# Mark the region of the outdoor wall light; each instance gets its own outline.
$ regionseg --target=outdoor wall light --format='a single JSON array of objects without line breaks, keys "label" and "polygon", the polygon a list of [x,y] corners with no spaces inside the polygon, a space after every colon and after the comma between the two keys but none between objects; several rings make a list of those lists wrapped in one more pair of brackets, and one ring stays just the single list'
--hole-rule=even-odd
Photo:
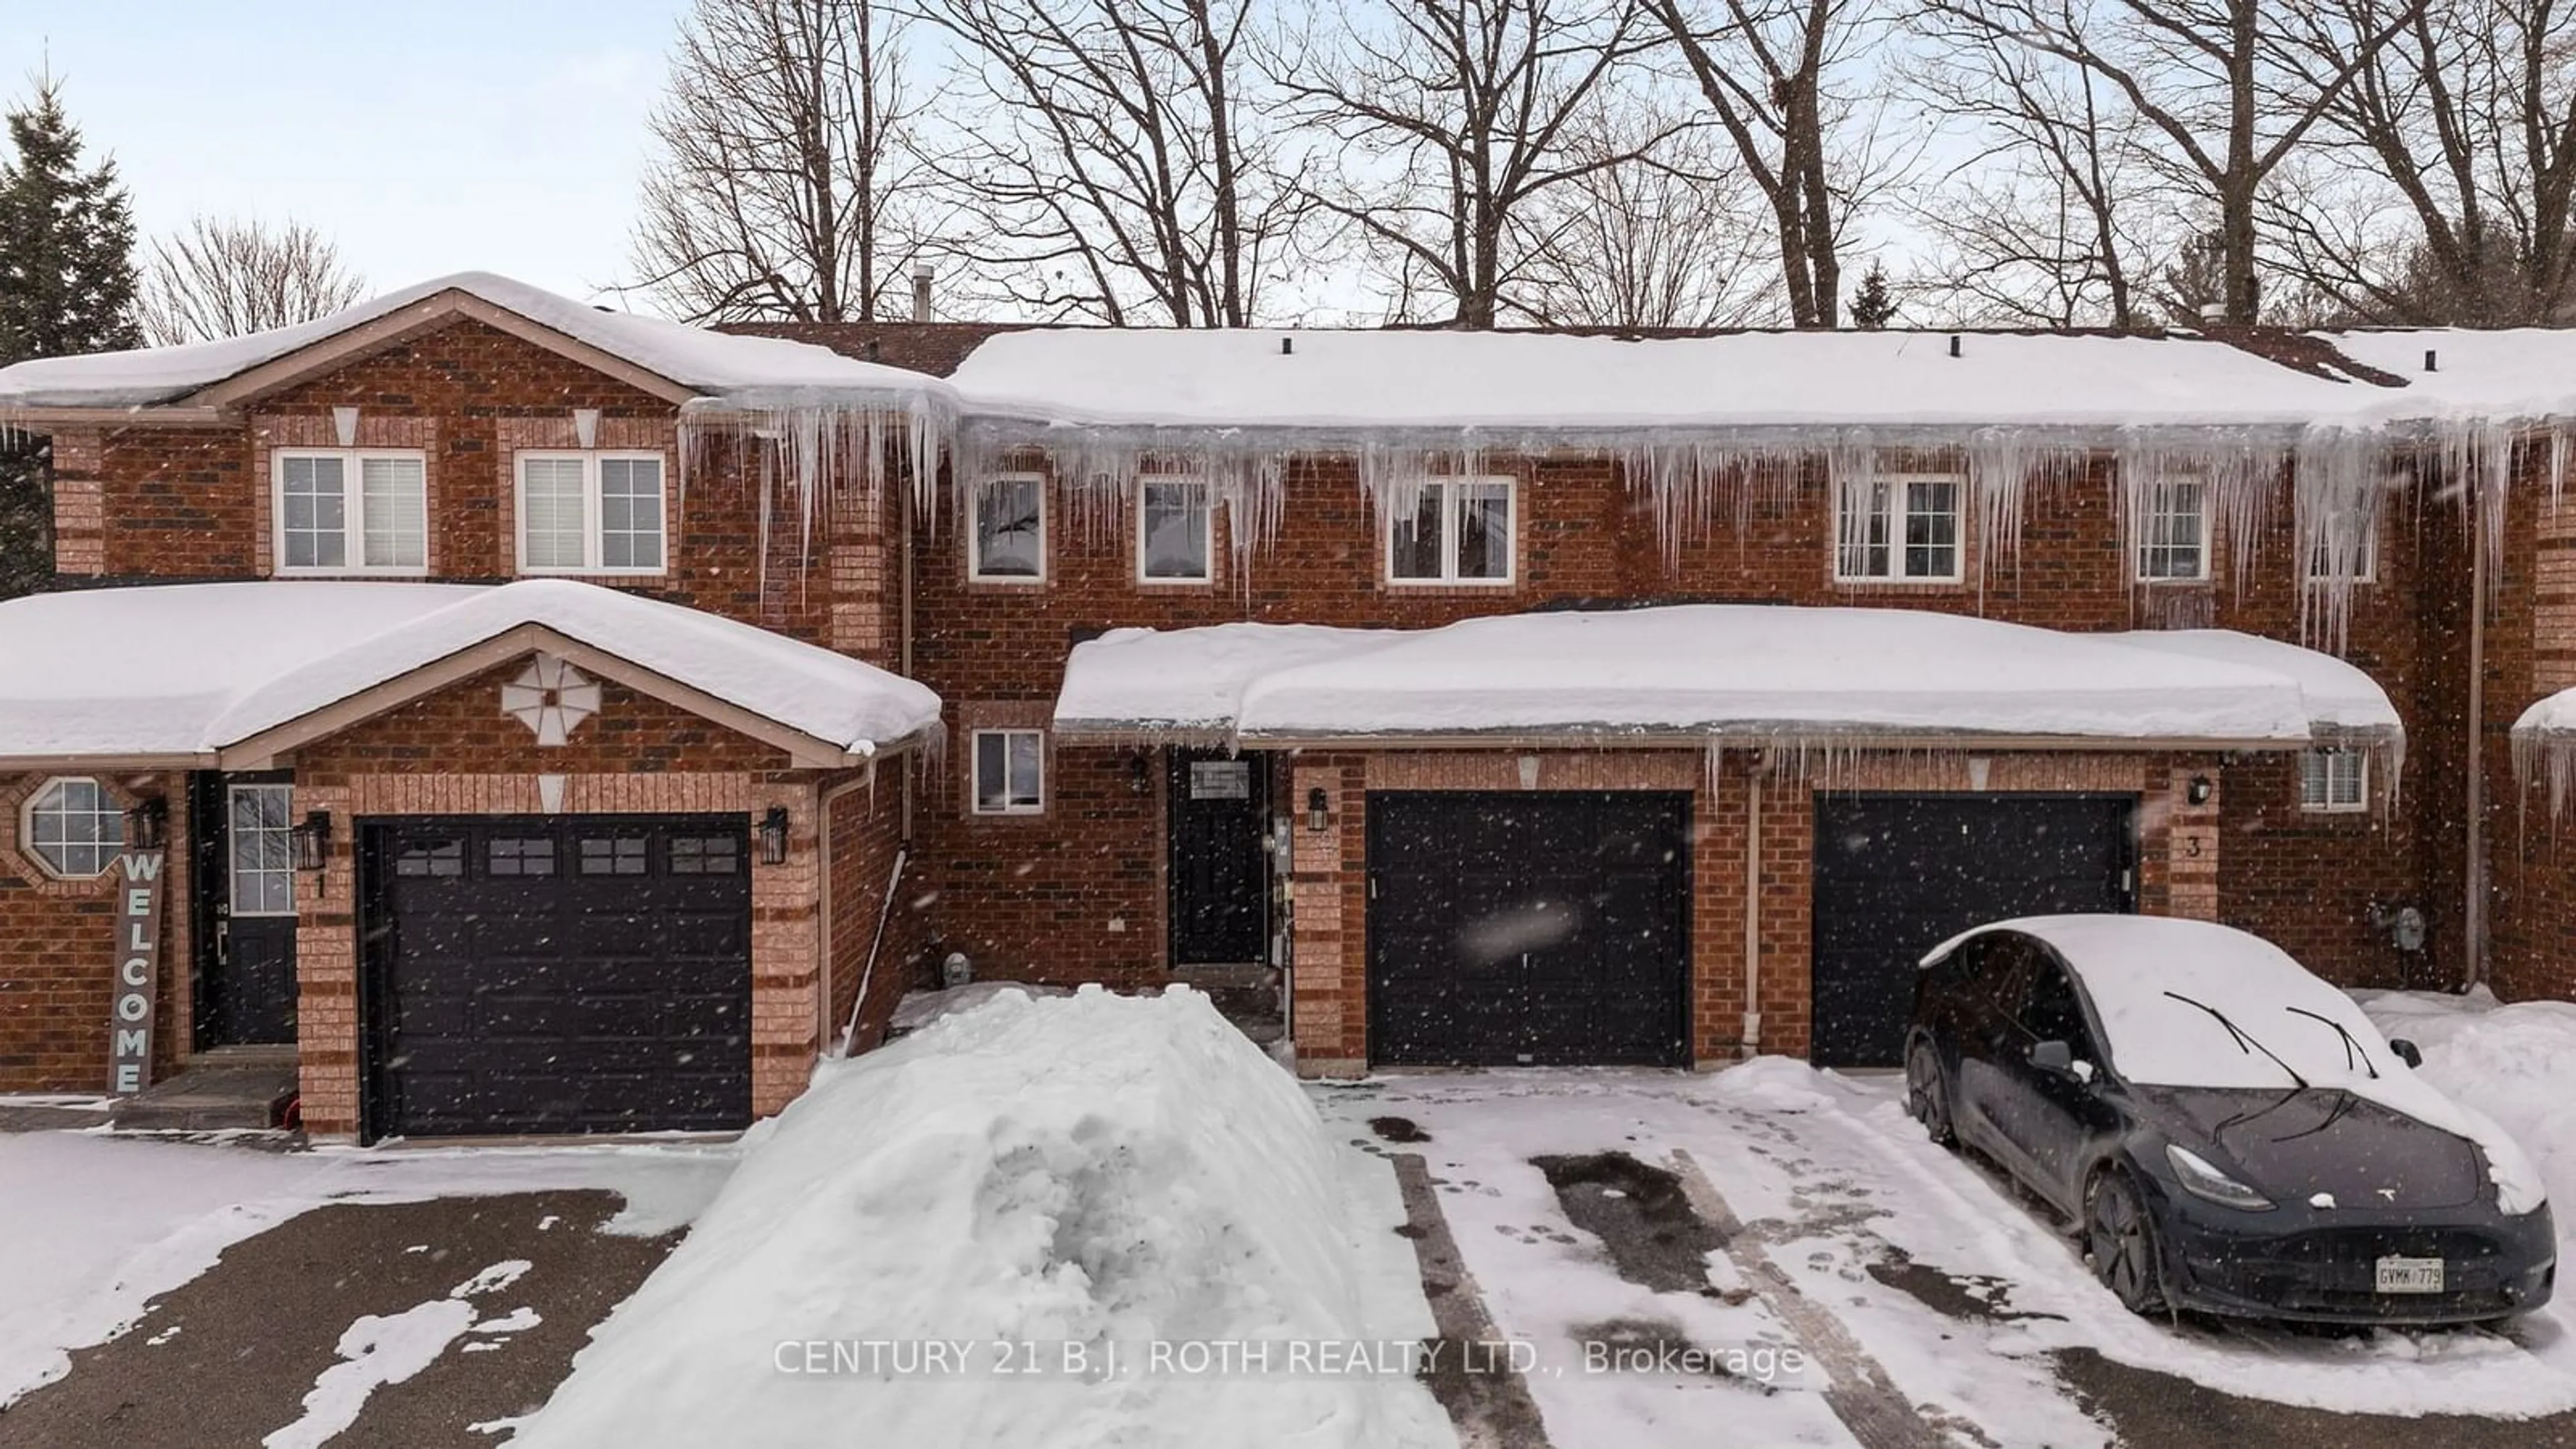
[{"label": "outdoor wall light", "polygon": [[788,851],[789,827],[789,811],[784,806],[773,806],[766,811],[758,828],[762,860],[766,865],[779,865],[786,862]]},{"label": "outdoor wall light", "polygon": [[1321,834],[1329,828],[1330,820],[1329,799],[1327,791],[1322,786],[1309,789],[1307,797],[1307,811],[1309,830]]},{"label": "outdoor wall light", "polygon": [[126,812],[125,826],[127,846],[132,850],[153,851],[165,848],[167,832],[167,803],[164,797],[150,797],[140,801]]},{"label": "outdoor wall light", "polygon": [[2214,790],[2214,784],[2207,775],[2196,775],[2189,780],[2186,789],[2186,798],[2188,803],[2194,806],[2205,805],[2210,799]]},{"label": "outdoor wall light", "polygon": [[288,829],[293,867],[299,871],[311,872],[323,870],[327,858],[331,826],[328,811],[314,810],[307,813],[302,823]]}]

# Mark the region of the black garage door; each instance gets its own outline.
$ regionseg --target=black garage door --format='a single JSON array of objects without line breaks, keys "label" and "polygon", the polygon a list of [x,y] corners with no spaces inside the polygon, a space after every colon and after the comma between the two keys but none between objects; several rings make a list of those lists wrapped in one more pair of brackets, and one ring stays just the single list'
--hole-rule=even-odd
[{"label": "black garage door", "polygon": [[2122,912],[2134,910],[2134,797],[2124,795],[1821,794],[1816,799],[1811,1060],[1822,1066],[1898,1066],[1916,965],[1929,948],[1969,927],[2016,916],[2069,912]]},{"label": "black garage door", "polygon": [[368,1136],[707,1130],[744,1126],[750,1119],[750,900],[746,825],[740,817],[584,817],[409,820],[361,826]]},{"label": "black garage door", "polygon": [[1402,1065],[1679,1064],[1685,1059],[1685,993],[1688,957],[1688,796],[1679,794],[1390,792],[1367,797],[1369,1022],[1372,1060]]}]

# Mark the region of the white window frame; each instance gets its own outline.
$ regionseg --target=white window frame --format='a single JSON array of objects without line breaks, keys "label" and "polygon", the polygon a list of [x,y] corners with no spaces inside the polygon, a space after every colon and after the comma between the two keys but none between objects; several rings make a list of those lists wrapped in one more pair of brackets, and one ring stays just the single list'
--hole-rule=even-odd
[{"label": "white window frame", "polygon": [[[2306,813],[2327,814],[2357,813],[2368,809],[2370,797],[2370,763],[2367,751],[2345,747],[2323,747],[2303,752],[2300,758],[2299,785],[2301,810]],[[2309,762],[2312,758],[2325,760],[2324,793],[2320,798],[2309,794]],[[2338,764],[2350,761],[2349,778],[2353,788],[2349,799],[2337,794]]]},{"label": "white window frame", "polygon": [[[1143,587],[1203,587],[1215,582],[1214,530],[1215,494],[1210,479],[1194,474],[1147,474],[1136,477],[1134,519],[1135,581]],[[1184,486],[1197,489],[1204,501],[1201,526],[1203,572],[1197,576],[1147,574],[1146,489],[1156,487]]]},{"label": "white window frame", "polygon": [[[1846,573],[1845,510],[1857,488],[1846,488],[1837,483],[1834,528],[1831,540],[1833,577],[1838,584],[1955,584],[1963,582],[1968,522],[1967,476],[1950,471],[1878,472],[1869,481],[1869,486],[1886,485],[1889,499],[1889,574]],[[1910,514],[1909,485],[1918,483],[1949,484],[1953,489],[1952,569],[1942,574],[1914,574],[1906,572],[1906,524]]]},{"label": "white window frame", "polygon": [[[966,533],[969,580],[978,583],[1023,586],[1040,586],[1048,582],[1052,525],[1050,491],[1045,473],[1012,470],[991,474],[978,481],[969,494]],[[1033,574],[990,574],[983,569],[980,511],[988,485],[1020,482],[1034,483],[1037,497],[1037,568]]]},{"label": "white window frame", "polygon": [[[585,576],[658,577],[669,573],[671,557],[671,469],[664,454],[656,450],[590,449],[516,449],[512,462],[516,573],[525,576]],[[657,520],[661,562],[652,566],[606,565],[601,561],[604,549],[601,464],[610,461],[650,461],[656,466],[659,479]],[[577,460],[582,466],[583,534],[583,563],[577,566],[535,565],[528,562],[527,462],[538,460]]]},{"label": "white window frame", "polygon": [[[1389,586],[1401,588],[1508,588],[1517,585],[1520,526],[1518,478],[1508,475],[1443,475],[1413,480],[1398,488],[1389,488],[1381,501],[1381,576]],[[1502,486],[1507,513],[1503,544],[1504,574],[1491,577],[1459,577],[1458,552],[1462,537],[1460,515],[1466,487]],[[1443,532],[1440,575],[1433,577],[1403,576],[1396,572],[1395,535],[1399,523],[1405,521],[1390,504],[1410,488],[1439,491],[1442,496]]]},{"label": "white window frame", "polygon": [[[293,827],[291,785],[282,783],[233,783],[226,789],[226,863],[225,900],[231,918],[296,916],[291,834]],[[254,868],[252,874],[282,876],[287,886],[287,904],[284,910],[244,909],[239,885],[243,869],[239,845],[239,800],[242,795],[273,791],[287,802],[281,811],[283,844],[288,853],[284,862],[274,869]]]},{"label": "white window frame", "polygon": [[[2142,584],[2204,584],[2213,577],[2214,499],[2210,482],[2205,476],[2187,475],[2166,479],[2137,488],[2131,501],[2133,534],[2130,552],[2130,570],[2133,581]],[[2152,575],[2145,570],[2149,551],[2154,544],[2149,529],[2154,516],[2155,494],[2160,487],[2196,486],[2199,498],[2198,519],[2197,573],[2186,575]]]},{"label": "white window frame", "polygon": [[[972,730],[969,743],[968,802],[972,814],[987,817],[1027,816],[1044,814],[1046,807],[1047,743],[1044,729],[1025,727],[997,727]],[[1011,738],[1015,736],[1028,736],[1036,739],[1034,792],[1031,799],[1023,803],[1012,796],[1008,777],[1011,759]],[[1003,805],[989,808],[984,802],[982,741],[989,737],[1002,738]]]},{"label": "white window frame", "polygon": [[[331,576],[424,577],[429,574],[431,540],[435,531],[430,516],[427,492],[428,472],[426,451],[418,449],[281,447],[271,451],[271,522],[272,572],[278,576]],[[416,565],[364,565],[366,533],[363,469],[368,459],[395,459],[418,464],[421,475],[422,503],[421,563]],[[285,473],[290,459],[337,459],[342,467],[343,563],[338,565],[292,565],[288,564]]]},{"label": "white window frame", "polygon": [[[125,812],[110,787],[96,776],[57,775],[46,777],[21,805],[18,822],[20,848],[29,861],[51,879],[66,881],[92,881],[108,873],[125,850]],[[68,870],[48,859],[39,843],[35,822],[41,802],[59,785],[85,784],[94,788],[107,808],[104,812],[118,820],[115,842],[102,853],[98,870],[82,872]]]},{"label": "white window frame", "polygon": [[2364,539],[2358,570],[2349,574],[2335,574],[2320,569],[2320,552],[2326,538],[2321,534],[2316,541],[2321,548],[2310,550],[2304,564],[2306,582],[2318,584],[2344,583],[2365,584],[2375,583],[2380,527],[2380,520],[2375,516]]}]

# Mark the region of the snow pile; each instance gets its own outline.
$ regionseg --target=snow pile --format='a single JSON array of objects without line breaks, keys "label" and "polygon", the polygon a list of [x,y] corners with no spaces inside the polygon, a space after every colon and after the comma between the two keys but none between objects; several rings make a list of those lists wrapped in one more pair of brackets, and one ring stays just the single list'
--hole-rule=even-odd
[{"label": "snow pile", "polygon": [[2518,785],[2527,790],[2535,780],[2544,782],[2551,815],[2565,815],[2571,802],[2576,802],[2576,688],[2543,697],[2525,709],[2511,730],[2511,755]]},{"label": "snow pile", "polygon": [[[601,1330],[560,1390],[515,1442],[527,1449],[564,1445],[705,1443],[974,1445],[1383,1446],[1448,1442],[1437,1408],[1409,1378],[1201,1377],[1143,1372],[1147,1342],[1354,1340],[1364,1332],[1362,1292],[1337,1150],[1304,1094],[1194,992],[1124,999],[1089,986],[1069,998],[1006,994],[865,1057],[829,1066],[754,1148],[683,1246]],[[959,1341],[966,1369],[805,1376],[804,1344]],[[1096,1364],[1118,1344],[1120,1373],[1086,1378],[1060,1372],[1066,1344],[1082,1345]],[[1036,1375],[994,1374],[994,1343],[1026,1345],[1039,1356]]]},{"label": "snow pile", "polygon": [[2112,1068],[2131,1084],[2267,1090],[2291,1087],[2290,1070],[2311,1087],[2346,1091],[2477,1143],[2484,1156],[2504,1212],[2528,1212],[2546,1201],[2547,1186],[2514,1138],[2484,1113],[2455,1101],[2396,1058],[2352,998],[2313,975],[2281,949],[2251,934],[2209,922],[2152,916],[2070,915],[2018,919],[1964,933],[1926,953],[1927,962],[1982,931],[2011,928],[2053,946],[2083,984],[2106,1036],[2102,1045]]},{"label": "snow pile", "polygon": [[936,725],[940,702],[928,688],[831,651],[702,612],[570,579],[531,579],[497,586],[298,580],[132,587],[37,595],[0,604],[0,758],[80,755],[199,756],[525,625],[538,625],[846,751],[861,753]]},{"label": "snow pile", "polygon": [[2563,1211],[2559,1223],[2563,1244],[2576,1229],[2576,1211],[2563,1210],[2576,1200],[2576,1003],[2540,1000],[2501,1006],[2483,986],[2468,996],[2394,991],[2355,993],[2362,1009],[2387,1037],[2411,1040],[2422,1050],[2423,1066],[2414,1074],[2461,1104],[2493,1119],[2526,1149],[2539,1176]]},{"label": "snow pile", "polygon": [[2021,736],[2307,742],[2323,731],[2366,730],[2393,744],[2398,719],[2385,694],[2360,671],[2295,646],[2205,630],[2183,645],[2133,648],[2134,635],[2085,635],[1919,610],[1709,605],[1482,617],[1424,631],[1391,631],[1238,624],[1172,631],[1118,630],[1072,650],[1054,722],[1066,734],[1202,735],[1271,741],[1315,737],[1505,732],[1648,736],[1825,746],[1868,737]]}]

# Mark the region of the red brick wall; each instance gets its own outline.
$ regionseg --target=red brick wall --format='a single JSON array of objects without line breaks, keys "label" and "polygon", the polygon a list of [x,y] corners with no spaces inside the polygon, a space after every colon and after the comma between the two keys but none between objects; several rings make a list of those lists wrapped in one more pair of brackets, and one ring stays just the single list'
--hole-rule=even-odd
[{"label": "red brick wall", "polygon": [[[109,1085],[111,996],[118,941],[114,894],[119,877],[114,869],[92,880],[55,880],[18,847],[22,805],[51,775],[0,776],[0,1091],[105,1093]],[[183,776],[144,777],[144,791],[164,793],[171,808],[162,929],[162,961],[154,1029],[154,1075],[167,1075],[187,1053],[189,1027],[188,824]],[[98,776],[129,806],[136,797],[123,777]]]},{"label": "red brick wall", "polygon": [[908,865],[905,880],[893,885],[890,910],[888,892],[895,857],[902,841],[901,777],[910,762],[894,761],[882,766],[872,780],[863,777],[828,804],[831,868],[828,880],[831,991],[826,1042],[848,1025],[864,984],[865,998],[851,1046],[862,1050],[880,1043],[902,994],[919,984],[920,888]]}]

